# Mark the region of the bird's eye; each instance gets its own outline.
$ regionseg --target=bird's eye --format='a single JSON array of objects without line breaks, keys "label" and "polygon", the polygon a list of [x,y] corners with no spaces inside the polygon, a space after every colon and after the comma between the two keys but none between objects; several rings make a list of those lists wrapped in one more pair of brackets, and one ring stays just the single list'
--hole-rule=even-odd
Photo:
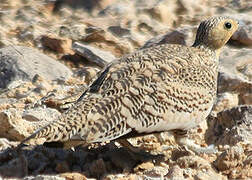
[{"label": "bird's eye", "polygon": [[232,25],[230,22],[226,22],[225,25],[226,30],[227,29],[231,29]]}]

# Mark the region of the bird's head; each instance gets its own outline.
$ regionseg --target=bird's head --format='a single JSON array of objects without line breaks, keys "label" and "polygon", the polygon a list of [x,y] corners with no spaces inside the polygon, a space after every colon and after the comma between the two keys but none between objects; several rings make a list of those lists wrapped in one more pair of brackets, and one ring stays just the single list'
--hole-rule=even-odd
[{"label": "bird's head", "polygon": [[217,51],[221,49],[227,42],[233,34],[238,28],[239,24],[238,21],[232,18],[228,17],[218,16],[220,17],[214,17],[209,19],[202,22],[201,23],[198,28],[195,41],[193,45],[194,47],[201,46],[206,47],[212,50]]}]

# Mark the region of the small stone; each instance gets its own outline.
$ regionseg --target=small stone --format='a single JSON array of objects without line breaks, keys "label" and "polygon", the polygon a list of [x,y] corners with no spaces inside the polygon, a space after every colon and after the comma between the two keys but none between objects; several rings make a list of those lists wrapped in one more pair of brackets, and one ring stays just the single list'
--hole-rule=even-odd
[{"label": "small stone", "polygon": [[26,27],[23,29],[19,27],[18,26],[19,32],[18,36],[21,41],[33,41],[34,39],[34,28],[33,26],[30,26]]},{"label": "small stone", "polygon": [[[52,120],[59,116],[59,112],[53,109],[42,109],[44,108],[32,109],[28,110],[22,114],[22,112],[14,108],[11,108],[0,112],[0,135],[1,137],[5,137],[12,140],[22,140],[26,137],[27,137],[33,133],[38,129],[42,127]],[[31,141],[32,144],[37,142],[41,142],[42,139],[36,139],[35,142]],[[24,118],[21,117],[23,116]]]},{"label": "small stone", "polygon": [[86,45],[79,43],[75,42],[73,45],[73,50],[78,54],[86,58],[91,62],[93,62],[102,68],[106,66],[106,64],[107,64],[115,59],[114,55],[113,55],[110,53],[99,49],[88,45]]},{"label": "small stone", "polygon": [[205,180],[210,179],[208,180],[212,179],[221,180],[226,180],[228,179],[224,176],[220,174],[218,174],[214,171],[213,170],[209,171],[203,171],[205,172],[199,171],[194,177],[194,179],[197,180]]},{"label": "small stone", "polygon": [[94,79],[99,71],[97,68],[89,67],[83,67],[85,68],[80,68],[76,71],[74,72],[74,76],[76,76],[82,79],[82,81],[87,82],[85,83],[90,84]]},{"label": "small stone", "polygon": [[177,8],[176,6],[176,2],[174,1],[158,1],[156,4],[144,9],[146,13],[150,14],[151,17],[171,27],[172,26],[173,26],[177,19],[176,13],[175,12]]},{"label": "small stone", "polygon": [[99,12],[99,15],[109,17],[109,15],[116,16],[120,16],[124,17],[128,19],[128,18],[133,16],[134,18],[134,15],[135,11],[133,2],[129,1],[130,2],[123,1],[119,1],[116,3],[112,4],[108,6],[104,9]]},{"label": "small stone", "polygon": [[22,117],[24,119],[28,121],[33,122],[45,121],[44,123],[46,124],[60,116],[60,114],[57,110],[49,108],[45,108],[37,107],[39,108],[28,109],[23,112]]},{"label": "small stone", "polygon": [[154,164],[151,162],[145,162],[140,164],[135,168],[134,169],[135,173],[136,172],[140,170],[140,171],[143,170],[149,170],[154,168]]},{"label": "small stone", "polygon": [[122,169],[127,172],[130,172],[135,166],[138,160],[135,158],[131,156],[130,152],[129,152],[124,148],[121,148],[117,149],[113,149],[109,151],[104,154],[104,158],[109,159],[111,159],[110,160],[114,166],[115,167]]},{"label": "small stone", "polygon": [[25,180],[67,180],[63,177],[59,177],[58,175],[39,175],[35,176],[28,176],[22,179]]},{"label": "small stone", "polygon": [[245,64],[243,65],[245,66],[239,67],[239,71],[243,74],[248,78],[248,80],[252,81],[252,63],[249,63]]},{"label": "small stone", "polygon": [[193,31],[191,27],[185,26],[184,27],[177,29],[173,31],[170,31],[162,35],[159,35],[147,41],[141,48],[145,48],[150,47],[154,45],[169,44],[176,44],[187,45],[191,45],[193,40]]},{"label": "small stone", "polygon": [[201,169],[211,169],[211,163],[206,160],[202,158],[197,156],[190,155],[188,156],[184,156],[180,158],[177,161],[176,159],[176,164],[177,164],[182,168],[189,168],[198,170]]},{"label": "small stone", "polygon": [[152,168],[144,171],[144,176],[146,176],[148,178],[161,178],[167,175],[169,171],[169,168],[166,168],[162,167],[155,165],[157,166],[155,166]]},{"label": "small stone", "polygon": [[241,104],[245,104],[252,105],[252,93],[248,93],[250,92],[242,94],[240,98],[241,98],[242,102],[241,100]]},{"label": "small stone", "polygon": [[165,177],[173,180],[177,180],[184,179],[183,173],[183,169],[181,169],[178,165],[174,165],[176,166],[171,167],[169,171],[169,172]]},{"label": "small stone", "polygon": [[72,173],[65,173],[58,175],[61,177],[65,178],[67,180],[86,180],[87,179],[86,176],[81,173],[74,172]]},{"label": "small stone", "polygon": [[217,101],[215,104],[213,108],[214,111],[218,112],[222,111],[226,109],[231,109],[233,107],[237,106],[239,103],[239,99],[238,94],[234,93],[225,92],[225,93],[218,94]]},{"label": "small stone", "polygon": [[[81,38],[84,33],[85,35],[85,30],[87,27],[87,25],[83,24],[76,23],[78,24],[63,25],[59,27],[58,31],[58,35],[59,37],[63,37],[67,39],[71,39],[73,41],[79,41]],[[71,48],[71,47],[72,46],[68,47]]]},{"label": "small stone", "polygon": [[236,145],[238,146],[234,146],[229,149],[225,150],[221,155],[219,155],[214,163],[215,167],[224,174],[233,179],[239,179],[243,177],[248,177],[249,171],[251,172],[251,164],[247,164],[246,161],[246,156],[243,149],[240,145]]},{"label": "small stone", "polygon": [[123,28],[120,26],[110,26],[109,28],[108,26],[108,31],[112,32],[113,34],[119,37],[128,36],[130,35],[130,30],[125,28]]},{"label": "small stone", "polygon": [[90,27],[86,29],[86,34],[83,36],[82,37],[81,41],[89,44],[89,46],[94,45],[91,47],[99,47],[99,50],[111,52],[114,55],[118,57],[120,57],[125,54],[131,53],[133,50],[130,45],[130,43],[124,40],[121,40],[113,35],[109,32],[104,30],[104,29],[97,27]]},{"label": "small stone", "polygon": [[25,138],[23,137],[27,137],[31,134],[27,131],[33,131],[31,124],[27,124],[23,122],[23,120],[21,116],[21,112],[13,108],[10,108],[10,109],[0,112],[0,125],[1,123],[0,130],[0,136],[3,137],[7,138],[11,140],[21,140]]},{"label": "small stone", "polygon": [[252,25],[245,25],[241,27],[233,34],[232,39],[233,40],[234,40],[246,46],[252,46]]},{"label": "small stone", "polygon": [[18,142],[9,141],[8,139],[4,138],[0,138],[0,151],[2,151],[8,148],[14,147],[14,146],[18,145]]},{"label": "small stone", "polygon": [[47,48],[53,51],[60,53],[64,53],[64,54],[68,53],[72,53],[71,47],[72,45],[72,40],[70,39],[64,38],[60,38],[55,36],[49,35],[51,36],[45,35],[44,34],[41,38],[42,45]]}]

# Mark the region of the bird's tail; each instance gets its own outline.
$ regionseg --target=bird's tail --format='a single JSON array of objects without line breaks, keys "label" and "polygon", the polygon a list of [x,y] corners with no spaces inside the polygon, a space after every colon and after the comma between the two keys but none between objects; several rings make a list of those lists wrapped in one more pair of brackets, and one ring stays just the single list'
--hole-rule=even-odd
[{"label": "bird's tail", "polygon": [[18,146],[18,148],[19,148],[23,147],[26,143],[32,139],[46,138],[45,139],[46,142],[59,141],[67,141],[69,138],[70,134],[65,132],[68,129],[66,129],[64,121],[62,121],[59,119],[55,120],[57,121],[53,121],[51,122],[47,125],[39,129],[31,135],[23,140]]},{"label": "bird's tail", "polygon": [[73,106],[66,111],[58,118],[56,120],[51,122],[47,125],[39,129],[31,135],[22,141],[18,146],[19,147],[23,147],[26,143],[32,139],[44,138],[46,143],[47,142],[60,142],[67,143],[71,141],[72,142],[76,141],[74,142],[80,141],[78,143],[79,145],[81,140],[84,143],[83,141],[85,141],[85,136],[88,130],[87,129],[86,117],[78,115],[78,118],[74,118],[79,110],[82,109],[82,114],[87,114],[90,110],[97,100],[97,97],[88,97],[81,101],[83,102],[78,102]]}]

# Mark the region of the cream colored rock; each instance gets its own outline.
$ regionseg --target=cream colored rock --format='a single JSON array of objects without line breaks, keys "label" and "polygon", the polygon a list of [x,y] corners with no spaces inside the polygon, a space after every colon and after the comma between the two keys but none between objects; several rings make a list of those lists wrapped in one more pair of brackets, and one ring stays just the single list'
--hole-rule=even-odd
[{"label": "cream colored rock", "polygon": [[72,44],[72,40],[71,39],[63,38],[59,38],[52,35],[43,35],[41,38],[41,42],[45,49],[49,49],[56,52],[66,54],[73,53],[73,51],[71,49]]},{"label": "cream colored rock", "polygon": [[238,105],[239,103],[239,99],[238,94],[234,93],[224,92],[226,93],[219,94],[217,100],[217,101],[214,106],[213,109],[214,111],[218,112],[222,111],[226,109],[229,109]]},{"label": "cream colored rock", "polygon": [[[241,28],[235,33],[234,34],[232,38],[232,40],[234,40],[246,46],[247,46],[251,47],[252,45],[252,23],[251,25],[245,26]],[[252,18],[252,16],[249,17]]]},{"label": "cream colored rock", "polygon": [[224,176],[217,172],[213,169],[211,163],[207,161],[207,160],[197,156],[185,156],[180,158],[176,161],[184,175],[183,178],[184,178],[187,176],[192,177],[190,178],[197,177],[195,178],[201,180],[208,179],[213,179],[211,178],[218,179],[226,179]]},{"label": "cream colored rock", "polygon": [[252,75],[251,73],[252,61],[251,57],[252,55],[251,50],[246,48],[238,49],[229,48],[225,48],[223,53],[220,58],[220,65],[218,83],[218,93],[229,92],[240,95],[239,96],[239,102],[242,104],[250,104],[251,100],[250,94],[252,93],[251,88],[252,90],[252,78],[251,80]]},{"label": "cream colored rock", "polygon": [[[214,166],[223,174],[228,175],[229,178],[236,179],[242,179],[246,177],[251,177],[251,159],[248,154],[248,152],[244,152],[244,148],[240,145],[236,145],[231,147],[220,154],[214,163]],[[251,149],[251,144],[250,147]]]},{"label": "cream colored rock", "polygon": [[171,27],[172,27],[174,23],[176,23],[177,18],[175,14],[175,12],[177,8],[176,1],[174,0],[163,0],[165,1],[160,1],[155,4],[151,7],[144,9],[144,11],[151,15],[151,17],[166,24]]},{"label": "cream colored rock", "polygon": [[0,71],[1,71],[0,78],[0,88],[3,89],[7,88],[9,84],[15,81],[30,81],[37,75],[41,76],[44,79],[56,81],[54,80],[65,80],[69,79],[72,74],[72,72],[69,68],[50,57],[44,54],[33,48],[22,46],[8,46],[0,49],[0,64],[1,62]]},{"label": "cream colored rock", "polygon": [[[37,129],[42,127],[49,123],[51,120],[57,118],[59,114],[56,110],[50,109],[42,109],[44,108],[33,109],[27,110],[22,113],[20,110],[17,110],[13,108],[11,108],[0,112],[0,136],[3,137],[7,138],[11,140],[19,141],[23,139],[31,134]],[[41,143],[40,139],[37,143],[39,142]]]},{"label": "cream colored rock", "polygon": [[155,45],[168,44],[174,44],[189,45],[193,44],[193,34],[194,28],[188,26],[184,26],[184,27],[176,29],[177,30],[170,30],[166,33],[162,35],[159,35],[147,41],[141,48],[145,48],[150,47]]},{"label": "cream colored rock", "polygon": [[243,94],[241,98],[243,104],[245,104],[252,105],[252,93],[250,92]]},{"label": "cream colored rock", "polygon": [[206,132],[206,141],[211,144],[213,143],[216,144],[224,145],[226,144],[231,145],[235,145],[242,142],[247,144],[251,144],[252,142],[252,121],[251,123],[252,115],[252,106],[250,105],[242,105],[231,108],[232,109],[227,109],[218,113],[216,117],[211,117],[209,121],[209,126]]},{"label": "cream colored rock", "polygon": [[29,136],[34,130],[31,125],[29,126],[28,124],[24,124],[24,122],[21,115],[21,112],[14,109],[11,109],[3,111],[0,114],[0,125],[1,123],[0,130],[0,135],[1,137],[5,137],[12,140],[17,140],[15,141],[21,140],[25,137]]}]

